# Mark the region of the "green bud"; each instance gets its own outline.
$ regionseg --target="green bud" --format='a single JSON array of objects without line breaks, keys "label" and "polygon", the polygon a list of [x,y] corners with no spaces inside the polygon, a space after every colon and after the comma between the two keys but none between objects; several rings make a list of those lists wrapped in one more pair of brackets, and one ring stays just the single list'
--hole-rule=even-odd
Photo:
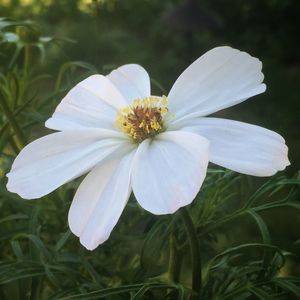
[{"label": "green bud", "polygon": [[21,26],[17,26],[16,28],[16,32],[17,34],[24,43],[30,44],[38,42],[41,35],[41,33],[39,29],[35,27]]}]

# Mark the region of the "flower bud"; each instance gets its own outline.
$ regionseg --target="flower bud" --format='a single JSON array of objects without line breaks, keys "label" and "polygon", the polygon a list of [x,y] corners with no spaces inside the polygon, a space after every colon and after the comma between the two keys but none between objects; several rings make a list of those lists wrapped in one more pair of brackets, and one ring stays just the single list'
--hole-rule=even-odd
[{"label": "flower bud", "polygon": [[29,44],[38,42],[41,35],[41,34],[40,30],[36,27],[21,26],[17,26],[16,28],[16,32],[17,34],[24,43],[28,43]]}]

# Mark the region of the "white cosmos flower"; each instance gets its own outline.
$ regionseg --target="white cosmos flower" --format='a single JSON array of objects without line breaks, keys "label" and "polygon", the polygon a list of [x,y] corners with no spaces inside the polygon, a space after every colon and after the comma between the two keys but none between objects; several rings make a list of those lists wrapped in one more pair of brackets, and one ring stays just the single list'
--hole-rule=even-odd
[{"label": "white cosmos flower", "polygon": [[204,54],[184,71],[176,81],[167,97],[151,96],[149,75],[141,66],[133,64],[125,65],[113,71],[108,76],[98,75],[90,76],[72,88],[58,106],[53,115],[46,123],[46,127],[60,131],[41,138],[27,145],[16,158],[8,175],[8,190],[16,193],[27,200],[42,197],[69,181],[84,174],[88,173],[80,185],[73,200],[68,217],[70,229],[79,237],[82,245],[91,250],[108,239],[124,208],[132,190],[140,206],[154,214],[166,214],[173,213],[181,207],[191,203],[199,191],[205,177],[209,161],[238,172],[258,176],[270,176],[289,165],[286,142],[279,134],[264,128],[236,121],[204,116],[244,101],[250,97],[264,92],[267,87],[263,84],[262,63],[248,54],[229,47],[218,47]]}]

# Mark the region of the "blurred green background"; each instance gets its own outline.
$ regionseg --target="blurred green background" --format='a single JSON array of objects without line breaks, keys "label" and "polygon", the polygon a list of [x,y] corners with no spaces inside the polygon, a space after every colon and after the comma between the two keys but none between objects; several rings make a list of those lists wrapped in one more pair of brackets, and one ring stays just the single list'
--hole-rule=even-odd
[{"label": "blurred green background", "polygon": [[[42,36],[54,37],[56,42],[45,44],[45,59],[36,48],[30,62],[30,74],[48,74],[43,80],[33,84],[34,91],[28,91],[27,98],[33,93],[36,98],[34,105],[28,107],[18,118],[27,122],[24,126],[29,141],[50,132],[42,124],[50,116],[66,91],[81,79],[95,72],[106,74],[112,69],[125,63],[138,63],[145,67],[151,77],[154,94],[167,93],[178,76],[189,64],[211,48],[223,45],[229,45],[249,53],[262,61],[268,91],[243,103],[215,114],[218,116],[256,124],[278,132],[286,139],[291,165],[278,178],[283,174],[294,179],[300,165],[300,47],[299,32],[300,0],[253,0],[249,1],[233,0],[95,0],[0,0],[0,17],[7,17],[17,20],[31,20],[38,24]],[[0,254],[0,299],[40,299],[38,295],[44,295],[42,289],[46,286],[45,295],[57,292],[55,300],[65,293],[85,292],[113,285],[138,282],[152,276],[158,276],[166,264],[166,258],[154,252],[166,248],[151,230],[156,226],[163,226],[170,223],[171,216],[162,217],[158,221],[148,213],[141,211],[132,200],[109,241],[92,253],[83,250],[77,239],[70,234],[67,227],[67,211],[78,182],[71,183],[43,200],[28,202],[6,192],[4,173],[8,171],[13,158],[4,156],[1,152],[0,188],[0,240],[2,247]],[[194,208],[194,219],[206,209],[201,199],[214,199],[212,207],[207,208],[209,217],[199,224],[199,231],[241,205],[267,179],[260,179],[233,175],[229,172],[221,175],[215,174],[208,178]],[[299,275],[300,216],[295,206],[261,213],[271,232],[273,244],[294,254],[280,274]],[[245,242],[260,240],[260,235],[255,224],[247,218],[239,218],[203,240],[204,261],[224,249]],[[293,201],[299,201],[299,191],[282,189],[274,196],[277,186],[259,197],[268,202],[290,195]],[[71,70],[63,73],[60,93],[51,96],[63,67],[68,68],[67,62],[77,62],[69,65]],[[7,54],[12,48],[0,45],[0,70],[7,63]],[[38,251],[32,249],[30,243],[22,242],[24,232],[33,236],[27,237],[36,247]],[[16,283],[9,280],[18,269],[18,278],[27,278]],[[36,275],[46,273],[47,285]],[[15,64],[22,66],[23,49]],[[61,282],[57,281],[56,273],[66,276]],[[29,296],[23,297],[23,291],[31,291]],[[214,188],[213,182],[224,182]],[[5,148],[0,136],[1,149]],[[75,290],[74,281],[78,285]],[[139,266],[140,255],[142,262]]]}]

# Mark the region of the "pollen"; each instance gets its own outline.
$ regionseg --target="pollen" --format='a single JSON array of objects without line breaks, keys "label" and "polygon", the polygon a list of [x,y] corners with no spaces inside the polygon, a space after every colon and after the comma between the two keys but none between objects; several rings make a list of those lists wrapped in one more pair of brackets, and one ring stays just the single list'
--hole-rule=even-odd
[{"label": "pollen", "polygon": [[152,137],[156,135],[164,130],[163,122],[164,118],[168,111],[167,105],[168,101],[166,96],[158,97],[154,96],[150,96],[142,99],[135,99],[132,104],[122,109],[117,112],[117,116],[115,124],[119,129],[131,138],[132,138],[134,142],[139,143],[148,138]]}]

